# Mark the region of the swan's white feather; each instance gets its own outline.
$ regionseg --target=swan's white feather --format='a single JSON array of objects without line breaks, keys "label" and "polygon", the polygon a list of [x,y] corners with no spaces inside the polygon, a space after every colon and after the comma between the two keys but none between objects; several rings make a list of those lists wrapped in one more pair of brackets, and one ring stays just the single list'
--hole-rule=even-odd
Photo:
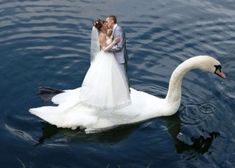
[{"label": "swan's white feather", "polygon": [[95,132],[121,125],[134,123],[147,120],[153,118],[161,116],[168,116],[176,113],[180,105],[181,99],[181,87],[183,76],[189,71],[193,69],[197,68],[209,71],[214,73],[214,65],[220,64],[217,60],[211,57],[207,56],[198,56],[189,59],[179,65],[176,69],[172,74],[169,85],[169,89],[166,98],[159,98],[144,92],[136,90],[131,87],[131,99],[132,103],[126,107],[115,110],[103,110],[91,108],[84,105],[80,103],[79,98],[80,88],[72,90],[65,90],[65,92],[57,95],[53,97],[52,101],[59,106],[47,106],[36,108],[29,109],[31,113],[54,125],[58,127],[66,128],[70,128],[74,129],[78,127],[84,128],[87,133]]}]

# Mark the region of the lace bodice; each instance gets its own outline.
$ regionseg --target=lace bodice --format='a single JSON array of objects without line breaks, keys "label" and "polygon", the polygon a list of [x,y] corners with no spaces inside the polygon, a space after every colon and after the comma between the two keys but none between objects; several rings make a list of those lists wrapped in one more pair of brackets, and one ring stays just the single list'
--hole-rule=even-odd
[{"label": "lace bodice", "polygon": [[106,45],[110,45],[108,44],[112,43],[112,38],[107,36],[106,39]]},{"label": "lace bodice", "polygon": [[[109,46],[112,42],[113,41],[111,37],[106,36],[106,48],[102,48],[101,46],[101,50],[106,51],[107,50],[107,46]],[[110,45],[110,47],[111,47],[111,46]],[[108,50],[109,50],[109,49],[108,48]]]}]

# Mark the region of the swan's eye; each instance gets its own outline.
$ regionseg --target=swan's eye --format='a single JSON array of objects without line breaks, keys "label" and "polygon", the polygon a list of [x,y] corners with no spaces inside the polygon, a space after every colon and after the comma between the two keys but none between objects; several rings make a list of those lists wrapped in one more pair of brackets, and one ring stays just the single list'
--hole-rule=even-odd
[{"label": "swan's eye", "polygon": [[215,74],[218,70],[220,73],[222,68],[221,65],[214,65],[215,69]]}]

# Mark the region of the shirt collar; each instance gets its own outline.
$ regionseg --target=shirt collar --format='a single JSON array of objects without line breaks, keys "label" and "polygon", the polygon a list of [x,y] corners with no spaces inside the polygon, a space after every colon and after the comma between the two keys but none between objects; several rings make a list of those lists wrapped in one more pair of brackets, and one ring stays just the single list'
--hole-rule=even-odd
[{"label": "shirt collar", "polygon": [[117,25],[116,23],[113,27],[113,31],[116,29]]}]

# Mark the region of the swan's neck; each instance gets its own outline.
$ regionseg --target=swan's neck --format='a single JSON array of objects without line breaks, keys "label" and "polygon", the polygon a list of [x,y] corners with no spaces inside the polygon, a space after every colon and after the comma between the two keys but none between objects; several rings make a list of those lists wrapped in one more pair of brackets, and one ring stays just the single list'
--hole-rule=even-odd
[{"label": "swan's neck", "polygon": [[183,78],[187,72],[188,72],[193,69],[198,68],[199,68],[199,65],[195,63],[192,59],[189,59],[180,64],[174,71],[171,76],[169,84],[168,92],[166,98],[167,102],[172,104],[181,101],[181,87]]}]

